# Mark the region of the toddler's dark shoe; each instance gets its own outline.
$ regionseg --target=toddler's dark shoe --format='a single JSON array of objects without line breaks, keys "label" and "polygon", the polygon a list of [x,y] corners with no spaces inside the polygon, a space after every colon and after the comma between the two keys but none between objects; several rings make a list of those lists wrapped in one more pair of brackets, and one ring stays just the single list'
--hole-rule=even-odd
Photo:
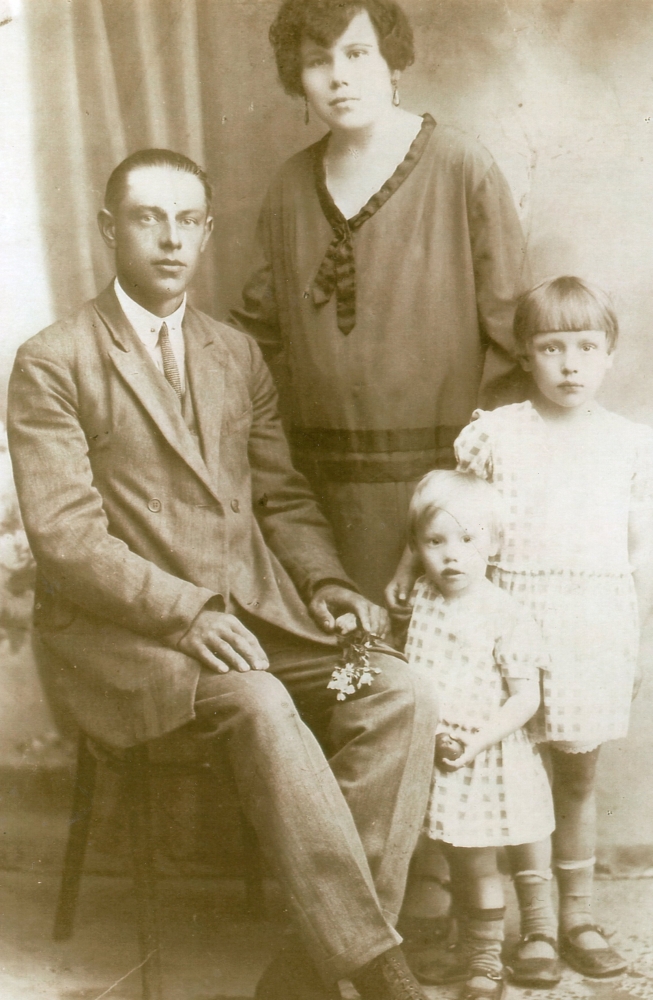
[{"label": "toddler's dark shoe", "polygon": [[426,996],[407,965],[406,959],[400,947],[396,946],[378,956],[351,977],[353,983],[363,1000],[427,1000]]},{"label": "toddler's dark shoe", "polygon": [[408,959],[410,967],[418,981],[425,985],[443,985],[462,981],[468,977],[469,961],[468,955],[462,947],[455,945],[448,947],[432,948],[425,951],[409,954]]},{"label": "toddler's dark shoe", "polygon": [[459,1000],[502,1000],[506,992],[506,980],[503,972],[494,973],[480,972],[473,975],[464,985],[460,994]]},{"label": "toddler's dark shoe", "polygon": [[[532,933],[521,938],[511,958],[510,964],[511,980],[517,984],[534,988],[549,988],[558,984],[561,978],[561,972],[557,949],[557,943],[553,938],[541,933]],[[531,941],[539,941],[547,943],[551,948],[553,952],[552,956],[533,957],[521,956],[520,949]]]},{"label": "toddler's dark shoe", "polygon": [[560,954],[571,968],[586,976],[594,978],[606,978],[619,975],[627,969],[627,962],[609,944],[604,948],[587,949],[579,947],[575,942],[579,935],[588,931],[596,932],[605,938],[605,932],[598,925],[586,923],[574,927],[566,931],[559,930]]}]

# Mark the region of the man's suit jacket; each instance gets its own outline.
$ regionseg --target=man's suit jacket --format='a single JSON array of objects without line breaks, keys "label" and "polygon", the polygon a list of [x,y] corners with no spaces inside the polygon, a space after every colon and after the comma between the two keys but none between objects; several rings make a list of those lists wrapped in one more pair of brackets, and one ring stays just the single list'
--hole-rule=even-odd
[{"label": "man's suit jacket", "polygon": [[332,645],[311,620],[300,594],[308,595],[318,579],[348,579],[336,554],[330,531],[305,480],[293,468],[277,412],[275,391],[257,346],[251,339],[188,306],[184,322],[188,383],[192,393],[202,450],[184,421],[177,398],[128,323],[111,287],[76,313],[41,332],[19,348],[9,387],[8,432],[16,485],[27,534],[39,568],[34,621],[47,648],[58,655],[52,662],[56,685],[84,729],[112,746],[125,746],[163,734],[191,720],[200,664],[178,652],[176,645],[208,600],[230,607],[233,601],[253,614],[299,636]]}]

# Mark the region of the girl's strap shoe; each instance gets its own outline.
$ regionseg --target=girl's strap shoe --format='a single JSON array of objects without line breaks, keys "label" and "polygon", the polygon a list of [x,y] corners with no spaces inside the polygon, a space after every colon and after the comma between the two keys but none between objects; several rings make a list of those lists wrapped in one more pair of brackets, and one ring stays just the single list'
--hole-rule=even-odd
[{"label": "girl's strap shoe", "polygon": [[[522,937],[517,945],[510,964],[511,980],[517,984],[534,988],[549,988],[559,983],[561,976],[561,970],[558,958],[558,946],[556,941],[548,935],[538,932],[533,932]],[[554,954],[550,957],[521,957],[520,950],[526,944],[538,941],[544,942],[551,946]]]},{"label": "girl's strap shoe", "polygon": [[607,943],[605,948],[586,949],[578,946],[575,941],[580,934],[590,931],[596,932],[605,938],[605,931],[599,926],[588,922],[571,928],[567,932],[560,929],[559,934],[560,954],[573,969],[588,977],[599,978],[605,978],[618,975],[624,972],[627,967],[627,962]]}]

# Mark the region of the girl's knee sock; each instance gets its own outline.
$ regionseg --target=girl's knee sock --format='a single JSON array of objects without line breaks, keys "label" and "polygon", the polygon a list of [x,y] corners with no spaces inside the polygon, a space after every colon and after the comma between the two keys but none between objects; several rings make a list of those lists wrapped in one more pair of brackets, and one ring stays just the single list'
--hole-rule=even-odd
[{"label": "girl's knee sock", "polygon": [[559,861],[555,862],[560,901],[560,925],[565,931],[584,923],[592,923],[592,895],[595,857],[589,859],[577,861]]},{"label": "girl's knee sock", "polygon": [[486,909],[468,907],[465,928],[465,943],[469,957],[468,978],[479,976],[487,976],[496,977],[503,971],[501,953],[504,936],[504,923],[505,907]]},{"label": "girl's knee sock", "polygon": [[550,870],[526,870],[516,873],[513,877],[516,892],[519,904],[521,933],[522,937],[537,934],[541,934],[554,940],[557,940],[557,923],[552,901],[551,882],[554,874]]}]

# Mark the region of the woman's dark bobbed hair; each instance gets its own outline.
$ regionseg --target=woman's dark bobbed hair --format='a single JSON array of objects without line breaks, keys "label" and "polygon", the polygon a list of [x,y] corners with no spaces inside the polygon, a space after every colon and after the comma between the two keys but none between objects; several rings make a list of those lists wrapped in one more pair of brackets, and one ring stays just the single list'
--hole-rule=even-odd
[{"label": "woman's dark bobbed hair", "polygon": [[286,92],[294,96],[303,96],[301,50],[301,42],[307,37],[328,48],[343,34],[354,16],[362,11],[367,11],[378,38],[380,50],[390,69],[402,71],[414,62],[414,46],[412,29],[404,12],[394,0],[352,0],[348,3],[341,0],[284,0],[269,33],[275,56],[280,80]]}]

